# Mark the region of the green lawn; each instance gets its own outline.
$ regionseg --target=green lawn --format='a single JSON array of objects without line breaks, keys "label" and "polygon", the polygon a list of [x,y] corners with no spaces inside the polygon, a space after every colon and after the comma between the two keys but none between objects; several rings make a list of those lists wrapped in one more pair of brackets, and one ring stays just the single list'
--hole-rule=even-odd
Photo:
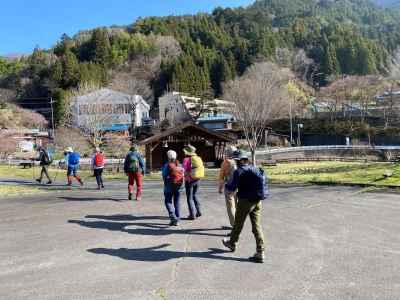
[{"label": "green lawn", "polygon": [[[281,163],[274,167],[265,167],[271,183],[325,183],[348,184],[362,184],[381,187],[388,186],[400,186],[400,166],[389,163],[372,163],[350,162],[333,162],[328,161],[324,162]],[[0,167],[0,178],[9,178],[31,180],[38,177],[40,169],[38,166],[33,169],[24,169],[20,167],[9,167],[4,165]],[[51,169],[50,174],[53,179],[56,175],[57,180],[65,179],[65,170],[55,169]],[[105,172],[105,179],[109,180],[122,179],[126,179],[125,174]],[[217,180],[218,173],[218,169],[206,169],[206,180]],[[94,181],[91,171],[80,171],[81,175],[85,181]],[[145,180],[157,180],[161,179],[160,171],[145,176]],[[393,176],[386,178],[383,176],[389,172],[393,173]]]},{"label": "green lawn", "polygon": [[[392,185],[400,187],[400,166],[389,163],[371,163],[349,162],[313,162],[291,163],[286,163],[278,164],[278,166],[265,168],[272,183],[324,183],[347,184],[363,184],[375,186],[387,186]],[[393,173],[392,177],[384,178],[386,173]]]}]

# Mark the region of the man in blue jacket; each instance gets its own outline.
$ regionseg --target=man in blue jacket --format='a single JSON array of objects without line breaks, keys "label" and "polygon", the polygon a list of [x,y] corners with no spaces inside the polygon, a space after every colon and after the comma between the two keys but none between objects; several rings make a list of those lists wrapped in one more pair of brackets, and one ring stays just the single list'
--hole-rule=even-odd
[{"label": "man in blue jacket", "polygon": [[80,157],[79,153],[75,151],[70,147],[68,147],[65,151],[65,160],[67,168],[67,178],[68,182],[67,184],[68,186],[72,186],[72,178],[74,178],[79,182],[81,186],[83,186],[83,182],[81,178],[78,174],[79,167],[80,163]]},{"label": "man in blue jacket", "polygon": [[250,260],[259,263],[263,263],[265,259],[265,248],[264,237],[261,224],[261,219],[262,205],[261,201],[267,198],[268,194],[266,178],[262,169],[256,168],[249,163],[248,157],[244,152],[238,151],[234,153],[234,158],[237,162],[239,168],[234,172],[232,181],[228,185],[229,190],[237,190],[238,203],[235,218],[235,222],[229,238],[223,239],[223,244],[233,252],[236,250],[236,246],[245,221],[249,214],[252,226],[252,231],[255,237],[256,243],[256,252],[254,256],[250,257]]}]

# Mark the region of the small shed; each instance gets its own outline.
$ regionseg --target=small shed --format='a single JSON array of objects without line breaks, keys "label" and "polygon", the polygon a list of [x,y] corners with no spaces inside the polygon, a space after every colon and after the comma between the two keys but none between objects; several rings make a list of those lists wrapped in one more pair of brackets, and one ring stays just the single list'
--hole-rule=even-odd
[{"label": "small shed", "polygon": [[183,150],[184,146],[190,144],[196,147],[198,155],[202,158],[205,163],[212,163],[217,165],[222,161],[226,145],[234,141],[233,139],[227,136],[214,131],[212,131],[191,122],[186,122],[148,138],[140,142],[139,145],[146,147],[146,162],[148,170],[160,169],[167,159],[166,154],[168,150],[173,150],[177,152],[179,161],[182,161],[184,157]]}]

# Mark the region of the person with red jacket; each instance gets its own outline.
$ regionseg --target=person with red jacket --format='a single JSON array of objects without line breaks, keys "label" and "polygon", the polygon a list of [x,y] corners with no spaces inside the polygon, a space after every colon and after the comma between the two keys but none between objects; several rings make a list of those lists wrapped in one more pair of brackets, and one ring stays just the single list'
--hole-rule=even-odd
[{"label": "person with red jacket", "polygon": [[98,186],[98,190],[102,189],[103,188],[104,190],[104,187],[102,175],[104,168],[105,164],[105,160],[104,155],[98,146],[97,148],[96,146],[95,153],[92,159],[92,170],[94,171],[94,175]]}]

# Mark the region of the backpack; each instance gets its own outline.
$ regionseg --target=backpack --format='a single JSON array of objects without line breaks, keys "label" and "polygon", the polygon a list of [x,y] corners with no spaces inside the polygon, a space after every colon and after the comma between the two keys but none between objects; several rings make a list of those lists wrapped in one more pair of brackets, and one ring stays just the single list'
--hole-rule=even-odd
[{"label": "backpack", "polygon": [[80,156],[77,152],[73,152],[69,154],[68,159],[68,164],[71,165],[78,165],[80,160]]},{"label": "backpack", "polygon": [[191,159],[191,176],[193,180],[198,180],[204,178],[205,174],[205,171],[204,164],[202,160],[199,156],[192,156]]},{"label": "backpack", "polygon": [[135,173],[139,171],[140,169],[139,159],[135,153],[131,152],[128,156],[128,163],[127,168],[128,172],[133,173]]},{"label": "backpack", "polygon": [[101,153],[97,153],[95,156],[94,163],[96,167],[100,167],[104,166],[104,155]]},{"label": "backpack", "polygon": [[178,162],[174,163],[172,162],[168,164],[169,172],[169,176],[168,176],[172,184],[177,185],[175,186],[180,186],[183,184],[184,176],[184,170],[182,166]]},{"label": "backpack", "polygon": [[[245,171],[240,175],[239,182],[239,187],[247,187],[248,191],[250,191],[249,200],[255,201],[264,200],[267,198],[267,181],[264,170],[260,168],[257,168],[252,166],[243,170]],[[248,187],[252,187],[249,190]]]},{"label": "backpack", "polygon": [[44,151],[43,155],[44,155],[43,159],[43,163],[46,165],[50,165],[52,163],[52,159],[47,151]]}]

